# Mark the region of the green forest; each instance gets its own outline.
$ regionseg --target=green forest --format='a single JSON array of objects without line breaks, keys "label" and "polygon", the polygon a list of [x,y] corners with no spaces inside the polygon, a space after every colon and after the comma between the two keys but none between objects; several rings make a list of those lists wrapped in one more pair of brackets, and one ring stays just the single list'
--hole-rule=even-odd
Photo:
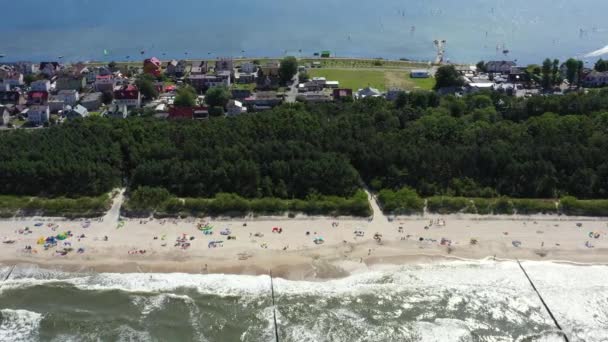
[{"label": "green forest", "polygon": [[584,199],[608,199],[608,91],[599,90],[560,96],[538,96],[525,99],[511,97],[498,93],[481,93],[460,98],[452,96],[439,97],[436,93],[419,91],[400,95],[395,103],[378,98],[346,103],[284,105],[271,111],[232,118],[216,118],[205,121],[170,121],[136,117],[125,120],[94,118],[73,121],[46,129],[3,131],[0,135],[0,195],[58,197],[98,196],[124,184],[133,192],[142,187],[164,189],[173,197],[210,199],[222,194],[231,194],[247,200],[262,199],[302,200],[326,196],[352,198],[365,186],[379,192],[409,189],[422,198],[441,196],[477,198],[495,198],[499,197],[556,199],[568,196]]}]

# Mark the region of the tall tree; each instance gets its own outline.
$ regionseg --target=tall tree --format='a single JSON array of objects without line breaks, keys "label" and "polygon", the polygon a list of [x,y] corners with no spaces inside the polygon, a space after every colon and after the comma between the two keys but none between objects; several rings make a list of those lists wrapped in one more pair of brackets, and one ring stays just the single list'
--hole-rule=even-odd
[{"label": "tall tree", "polygon": [[147,74],[142,74],[138,76],[138,77],[135,83],[142,95],[145,99],[150,100],[154,99],[158,97],[158,90],[154,84],[154,78]]},{"label": "tall tree", "polygon": [[196,92],[191,86],[185,86],[178,89],[174,102],[174,106],[185,107],[193,107],[196,105],[196,101],[197,97]]},{"label": "tall tree", "polygon": [[220,107],[224,108],[227,104],[230,99],[230,93],[227,87],[211,87],[207,92],[205,96],[205,101],[209,106],[214,107]]},{"label": "tall tree", "polygon": [[595,70],[599,72],[603,72],[608,71],[608,61],[606,61],[600,58],[596,63],[594,67]]},{"label": "tall tree", "polygon": [[436,90],[441,88],[457,86],[463,86],[463,81],[460,75],[457,71],[453,65],[446,65],[438,68],[435,77],[436,81],[435,88]]},{"label": "tall tree", "polygon": [[550,89],[552,86],[553,79],[552,70],[553,65],[552,61],[548,58],[543,61],[543,62],[541,70],[542,82],[542,87],[546,90]]},{"label": "tall tree", "polygon": [[568,82],[572,85],[578,84],[579,76],[579,62],[583,63],[582,62],[573,58],[569,58],[565,63],[566,68],[567,72],[566,73]]},{"label": "tall tree", "polygon": [[279,73],[282,83],[286,83],[290,82],[297,73],[298,67],[298,63],[296,58],[292,56],[288,56],[283,59],[280,64]]},{"label": "tall tree", "polygon": [[555,85],[561,83],[561,77],[559,67],[559,61],[558,59],[554,59],[553,61],[552,68],[552,84]]}]

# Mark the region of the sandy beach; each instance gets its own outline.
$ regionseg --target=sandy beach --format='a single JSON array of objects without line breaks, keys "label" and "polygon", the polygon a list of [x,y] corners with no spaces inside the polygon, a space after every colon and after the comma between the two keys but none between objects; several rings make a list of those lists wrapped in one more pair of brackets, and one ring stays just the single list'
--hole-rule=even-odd
[{"label": "sandy beach", "polygon": [[[275,275],[289,279],[320,279],[341,277],[375,264],[393,264],[430,262],[447,258],[462,259],[495,258],[500,259],[545,260],[580,263],[601,264],[608,263],[608,219],[555,216],[488,216],[466,215],[430,215],[386,218],[372,200],[374,215],[372,219],[316,217],[250,217],[234,219],[121,219],[118,214],[123,195],[119,195],[110,211],[103,218],[88,220],[64,220],[56,218],[20,218],[0,221],[0,263],[6,265],[35,264],[41,267],[73,271],[117,272],[176,272],[199,273],[263,274],[272,269]],[[70,236],[45,249],[40,240],[69,231]],[[206,227],[213,234],[205,234],[200,228]],[[67,247],[67,254],[61,253]]]}]

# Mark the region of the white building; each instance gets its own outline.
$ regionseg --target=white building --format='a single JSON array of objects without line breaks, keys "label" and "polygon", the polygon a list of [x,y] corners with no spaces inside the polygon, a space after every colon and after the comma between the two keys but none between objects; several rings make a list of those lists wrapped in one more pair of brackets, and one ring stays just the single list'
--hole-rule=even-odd
[{"label": "white building", "polygon": [[79,100],[79,95],[78,91],[74,90],[62,90],[58,92],[57,97],[62,100],[65,104],[66,105],[74,106]]},{"label": "white building", "polygon": [[49,92],[51,89],[51,84],[49,80],[39,80],[31,83],[31,91],[44,91]]},{"label": "white building", "polygon": [[251,62],[246,62],[241,65],[241,72],[244,73],[249,73],[249,74],[257,72],[257,65]]},{"label": "white building", "polygon": [[235,100],[230,100],[227,105],[227,110],[226,114],[229,116],[237,116],[239,115],[247,112],[247,108],[242,104],[242,102]]},{"label": "white building", "polygon": [[95,81],[95,87],[97,91],[102,92],[113,92],[114,88],[116,84],[116,81],[113,75],[109,74],[111,75],[97,75]]},{"label": "white building", "polygon": [[50,110],[48,105],[37,105],[33,106],[30,106],[28,112],[28,121],[34,124],[39,125],[49,121],[50,115]]},{"label": "white building", "polygon": [[24,85],[24,77],[22,73],[18,72],[10,72],[3,80],[3,84],[8,84],[12,87],[19,87]]}]

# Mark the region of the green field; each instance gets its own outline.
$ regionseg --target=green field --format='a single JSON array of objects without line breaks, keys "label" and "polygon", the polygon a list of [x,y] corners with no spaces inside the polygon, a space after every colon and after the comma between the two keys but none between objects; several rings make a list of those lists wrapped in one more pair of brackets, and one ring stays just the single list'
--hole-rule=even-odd
[{"label": "green field", "polygon": [[424,79],[414,79],[410,78],[408,70],[392,70],[388,69],[378,70],[356,69],[331,69],[322,68],[318,69],[310,69],[308,72],[311,77],[324,77],[328,80],[339,81],[341,88],[348,88],[356,90],[369,86],[384,91],[392,87],[408,90],[420,89],[427,90],[432,89],[435,83],[434,78]]}]

